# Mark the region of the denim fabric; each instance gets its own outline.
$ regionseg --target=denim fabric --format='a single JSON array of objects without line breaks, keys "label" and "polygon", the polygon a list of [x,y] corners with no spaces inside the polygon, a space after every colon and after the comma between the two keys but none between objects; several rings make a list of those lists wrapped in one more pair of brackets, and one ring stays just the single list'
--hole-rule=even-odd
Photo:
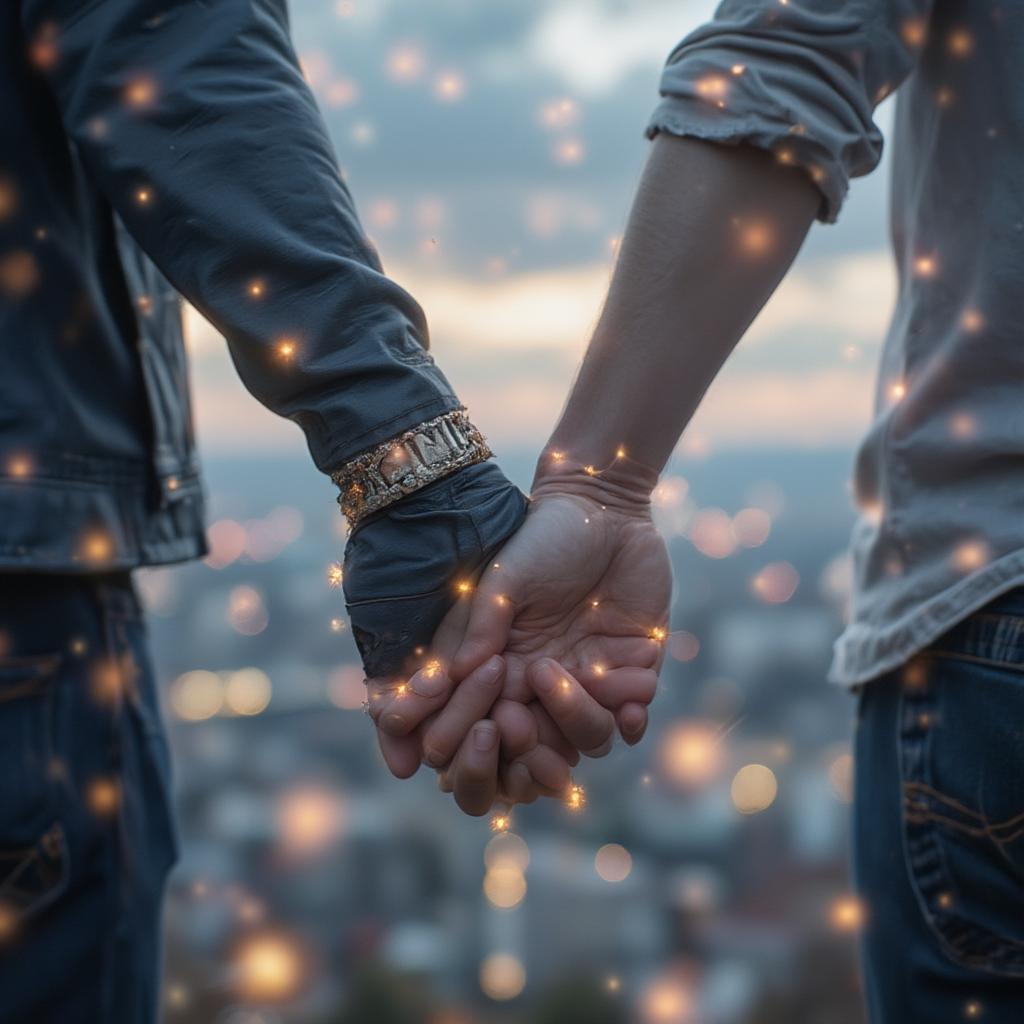
[{"label": "denim fabric", "polygon": [[524,522],[528,501],[493,462],[467,467],[418,491],[363,521],[351,536],[345,550],[344,589],[353,633],[369,677],[384,677],[403,673],[416,647],[428,647],[437,627],[457,596],[455,586],[460,579],[475,579],[486,564]]},{"label": "denim fabric", "polygon": [[127,573],[100,577],[0,575],[0,876],[0,1023],[5,1024],[140,1024],[156,1020],[159,977],[161,905],[164,882],[178,852],[169,795],[169,757],[146,647],[145,626]]},{"label": "denim fabric", "polygon": [[856,750],[855,874],[866,912],[863,952],[871,1024],[930,1024],[977,1019],[990,1024],[1016,1024],[1024,1019],[1024,588],[1015,588],[961,622],[900,668],[863,687],[860,701]]}]

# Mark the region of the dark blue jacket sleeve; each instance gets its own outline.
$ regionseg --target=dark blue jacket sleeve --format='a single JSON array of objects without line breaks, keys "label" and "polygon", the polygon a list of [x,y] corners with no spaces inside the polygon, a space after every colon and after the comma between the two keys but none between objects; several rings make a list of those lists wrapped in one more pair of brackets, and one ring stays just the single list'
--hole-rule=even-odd
[{"label": "dark blue jacket sleeve", "polygon": [[460,404],[428,353],[427,322],[415,300],[386,276],[361,227],[314,100],[290,44],[285,0],[22,0],[27,39],[45,41],[54,54],[47,71],[68,134],[88,172],[143,249],[175,287],[224,335],[244,384],[264,405],[302,426],[317,466],[328,472],[357,453]]},{"label": "dark blue jacket sleeve", "polygon": [[[47,69],[68,135],[86,169],[141,247],[171,282],[225,337],[245,386],[266,406],[302,426],[316,464],[327,473],[363,451],[459,405],[454,392],[429,355],[426,321],[414,299],[386,276],[359,223],[315,102],[301,74],[289,37],[285,0],[22,0],[26,34],[55,53]],[[427,644],[454,597],[453,582],[461,573],[474,574],[523,520],[526,500],[493,464],[461,470],[365,520],[350,538],[346,553],[346,592],[357,642],[371,676],[402,671],[414,646]]]}]

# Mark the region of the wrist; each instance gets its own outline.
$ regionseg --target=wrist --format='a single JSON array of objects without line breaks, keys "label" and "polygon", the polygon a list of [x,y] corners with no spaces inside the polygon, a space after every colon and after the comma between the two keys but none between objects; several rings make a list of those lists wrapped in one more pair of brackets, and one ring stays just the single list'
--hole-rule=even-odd
[{"label": "wrist", "polygon": [[549,445],[542,452],[537,464],[530,498],[536,499],[552,494],[569,494],[591,500],[602,507],[633,515],[649,516],[651,495],[658,481],[658,473],[655,469],[629,457],[627,452],[620,447],[613,451],[607,459],[599,463],[585,461],[572,449]]}]

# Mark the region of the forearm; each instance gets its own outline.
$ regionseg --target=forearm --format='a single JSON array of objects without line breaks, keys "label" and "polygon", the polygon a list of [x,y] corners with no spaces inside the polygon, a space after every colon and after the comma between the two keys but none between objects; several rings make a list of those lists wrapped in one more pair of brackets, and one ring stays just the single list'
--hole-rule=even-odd
[{"label": "forearm", "polygon": [[650,470],[638,475],[645,480],[662,469],[715,375],[790,266],[820,205],[820,194],[804,173],[778,164],[771,155],[748,147],[718,145],[661,134],[655,141],[634,202],[607,300],[565,409],[542,456],[540,471],[572,472],[582,466],[611,478],[637,464]]}]

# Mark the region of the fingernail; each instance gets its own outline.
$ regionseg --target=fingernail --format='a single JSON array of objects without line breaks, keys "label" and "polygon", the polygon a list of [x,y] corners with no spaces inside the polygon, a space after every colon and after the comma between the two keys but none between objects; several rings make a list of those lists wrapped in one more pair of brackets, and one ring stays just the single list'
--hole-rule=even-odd
[{"label": "fingernail", "polygon": [[496,655],[491,658],[478,670],[477,675],[479,680],[486,683],[491,683],[496,682],[503,670],[503,662],[501,658]]},{"label": "fingernail", "polygon": [[381,722],[382,728],[387,732],[401,732],[404,728],[404,720],[402,716],[396,713],[390,713],[383,716]]},{"label": "fingernail", "polygon": [[423,760],[430,768],[441,768],[445,763],[445,757],[441,752],[433,748],[428,748],[423,751]]},{"label": "fingernail", "polygon": [[410,681],[410,689],[418,695],[427,698],[434,698],[441,695],[450,683],[446,674],[438,669],[437,671],[421,671],[415,674]]},{"label": "fingernail", "polygon": [[493,749],[497,740],[497,730],[493,723],[485,722],[480,722],[474,728],[474,745],[477,750],[485,752]]},{"label": "fingernail", "polygon": [[552,694],[558,684],[561,674],[553,661],[545,660],[540,663],[534,674],[534,684],[537,690],[544,694]]}]

